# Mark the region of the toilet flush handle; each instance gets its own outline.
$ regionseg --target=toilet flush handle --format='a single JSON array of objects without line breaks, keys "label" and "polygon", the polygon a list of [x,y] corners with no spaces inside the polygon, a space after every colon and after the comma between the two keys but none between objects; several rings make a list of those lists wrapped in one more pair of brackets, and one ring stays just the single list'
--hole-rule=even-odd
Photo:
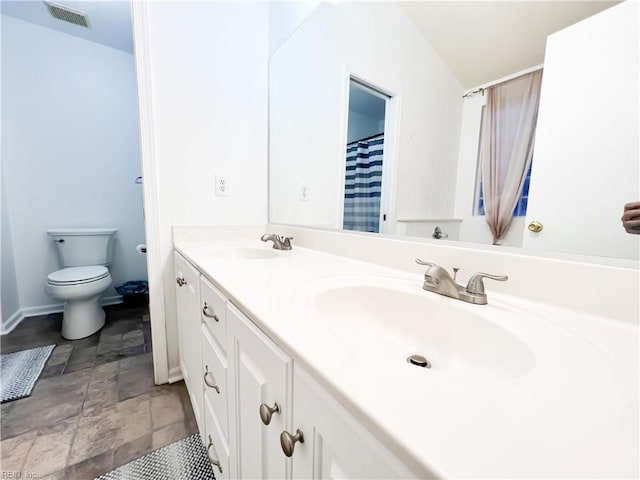
[{"label": "toilet flush handle", "polygon": [[64,243],[65,241],[65,240],[63,237],[62,239],[54,240],[52,241],[55,242],[60,243]]}]

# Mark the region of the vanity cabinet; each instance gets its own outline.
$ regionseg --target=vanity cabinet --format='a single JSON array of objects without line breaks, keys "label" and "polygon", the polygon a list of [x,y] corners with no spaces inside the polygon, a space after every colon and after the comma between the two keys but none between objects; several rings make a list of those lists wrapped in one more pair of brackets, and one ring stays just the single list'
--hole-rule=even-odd
[{"label": "vanity cabinet", "polygon": [[230,364],[235,388],[230,398],[232,418],[236,419],[235,429],[232,429],[232,442],[237,448],[235,459],[237,469],[235,477],[244,479],[267,478],[291,478],[287,473],[287,458],[283,453],[279,441],[280,433],[290,426],[292,372],[293,362],[283,351],[238,310],[230,302],[227,307],[230,347]]},{"label": "vanity cabinet", "polygon": [[293,428],[303,433],[304,443],[296,444],[293,459],[293,473],[292,478],[297,479],[363,479],[380,479],[411,478],[415,476],[402,464],[364,428],[330,395],[303,370],[296,367],[294,374],[294,397]]},{"label": "vanity cabinet", "polygon": [[180,369],[189,393],[192,406],[199,429],[203,431],[204,422],[203,415],[202,357],[200,334],[200,273],[188,262],[180,254],[176,253],[174,259],[176,279],[176,298]]},{"label": "vanity cabinet", "polygon": [[[198,423],[199,430],[217,478],[261,479],[336,478],[410,478],[415,477],[360,424],[323,388],[249,319],[208,280],[177,252],[175,256],[180,364]],[[289,441],[289,457],[280,441],[282,437]]]}]

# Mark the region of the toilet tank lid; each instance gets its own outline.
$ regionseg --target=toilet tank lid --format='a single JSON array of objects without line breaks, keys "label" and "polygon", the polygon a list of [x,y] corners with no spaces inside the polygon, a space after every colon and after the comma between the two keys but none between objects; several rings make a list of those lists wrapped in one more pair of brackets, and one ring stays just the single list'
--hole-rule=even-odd
[{"label": "toilet tank lid", "polygon": [[65,235],[69,236],[76,235],[107,235],[114,234],[118,231],[117,228],[104,227],[100,228],[65,228],[51,229],[47,230],[47,234],[51,236],[56,236]]}]

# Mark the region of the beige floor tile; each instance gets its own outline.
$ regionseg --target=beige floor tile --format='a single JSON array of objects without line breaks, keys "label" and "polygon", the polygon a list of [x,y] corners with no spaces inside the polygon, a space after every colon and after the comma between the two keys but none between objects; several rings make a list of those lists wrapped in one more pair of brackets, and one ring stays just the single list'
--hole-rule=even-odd
[{"label": "beige floor tile", "polygon": [[72,480],[68,475],[66,471],[67,470],[61,470],[56,472],[55,472],[44,477],[38,477],[38,480]]},{"label": "beige floor tile", "polygon": [[23,472],[23,466],[36,435],[36,431],[31,431],[23,434],[0,442],[0,464],[3,472]]},{"label": "beige floor tile", "polygon": [[91,374],[89,385],[83,406],[83,413],[87,414],[91,410],[98,410],[107,407],[113,406],[117,401],[117,382],[118,362],[110,362],[98,366],[94,368]]},{"label": "beige floor tile", "polygon": [[135,439],[120,446],[114,450],[113,468],[116,468],[142,456],[150,452],[154,449],[152,446],[152,434],[147,434],[142,437]]},{"label": "beige floor tile", "polygon": [[53,426],[47,427],[39,430],[26,459],[23,469],[34,474],[39,478],[52,474],[56,471],[63,470],[66,466],[73,438],[78,422],[78,416],[70,419]]},{"label": "beige floor tile", "polygon": [[144,372],[127,372],[126,375],[121,372],[118,380],[117,389],[118,401],[122,401],[128,399],[150,392],[155,387],[153,379],[148,377]]},{"label": "beige floor tile", "polygon": [[147,353],[149,354],[145,354],[128,357],[123,359],[118,362],[120,366],[120,372],[131,370],[149,369],[153,372],[153,364],[152,353]]},{"label": "beige floor tile", "polygon": [[73,464],[66,468],[64,479],[67,480],[90,480],[113,469],[113,450],[111,450]]},{"label": "beige floor tile", "polygon": [[117,383],[113,381],[111,382],[107,382],[91,385],[88,389],[82,411],[84,415],[88,414],[93,411],[111,407],[117,402]]},{"label": "beige floor tile", "polygon": [[119,362],[109,362],[97,366],[92,369],[90,380],[90,384],[98,383],[106,381],[116,380],[119,367]]},{"label": "beige floor tile", "polygon": [[153,429],[156,430],[180,421],[184,420],[184,412],[179,389],[171,385],[166,385],[154,388],[151,392],[151,412]]},{"label": "beige floor tile", "polygon": [[78,415],[81,411],[88,385],[90,371],[86,370],[44,379],[39,381],[30,397],[14,401],[15,405],[2,418],[2,438],[9,438],[31,430],[37,429],[56,424],[64,420]]},{"label": "beige floor tile", "polygon": [[70,465],[98,455],[116,448],[135,439],[151,433],[151,425],[150,402],[148,395],[142,395],[116,404],[112,407],[104,409],[91,409],[83,413],[80,419],[69,462]]},{"label": "beige floor tile", "polygon": [[186,424],[181,421],[167,426],[153,432],[152,437],[152,449],[154,450],[160,448],[169,444],[187,437],[189,435]]}]

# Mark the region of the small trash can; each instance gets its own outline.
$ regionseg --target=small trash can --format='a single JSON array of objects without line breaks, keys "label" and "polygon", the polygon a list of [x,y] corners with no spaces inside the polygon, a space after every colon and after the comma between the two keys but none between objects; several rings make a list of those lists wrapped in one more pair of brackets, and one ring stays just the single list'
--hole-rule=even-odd
[{"label": "small trash can", "polygon": [[124,306],[133,307],[147,305],[149,301],[148,290],[148,282],[143,280],[137,281],[128,281],[123,284],[116,287],[115,288],[118,294],[122,295]]}]

